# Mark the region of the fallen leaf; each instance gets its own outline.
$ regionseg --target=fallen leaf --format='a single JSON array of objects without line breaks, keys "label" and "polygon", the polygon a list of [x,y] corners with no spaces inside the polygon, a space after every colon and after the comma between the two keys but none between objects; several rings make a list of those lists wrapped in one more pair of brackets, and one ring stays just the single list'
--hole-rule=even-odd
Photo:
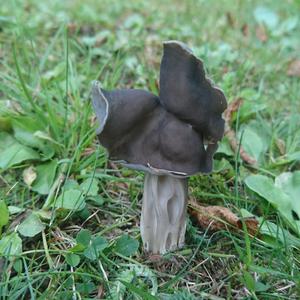
[{"label": "fallen leaf", "polygon": [[246,218],[241,219],[236,215],[229,209],[225,207],[217,206],[203,206],[199,204],[195,201],[190,201],[190,208],[189,210],[190,214],[196,218],[199,226],[206,229],[207,228],[212,231],[215,231],[227,229],[230,227],[234,230],[243,228],[243,221],[247,228],[248,232],[252,235],[256,235],[258,232],[258,222],[254,217]]},{"label": "fallen leaf", "polygon": [[248,24],[244,24],[241,29],[242,32],[245,37],[248,37],[249,35],[249,28]]},{"label": "fallen leaf", "polygon": [[160,262],[162,260],[162,256],[158,254],[150,254],[148,258],[150,262]]},{"label": "fallen leaf", "polygon": [[256,27],[256,37],[262,42],[266,42],[268,38],[265,26],[261,25],[260,25]]},{"label": "fallen leaf", "polygon": [[72,35],[75,34],[78,28],[77,24],[73,22],[71,22],[67,24],[67,26],[68,34]]},{"label": "fallen leaf", "polygon": [[97,297],[97,299],[102,299],[104,295],[104,288],[102,284],[100,284],[98,288]]},{"label": "fallen leaf", "polygon": [[25,169],[24,170],[22,176],[23,174],[23,179],[26,184],[30,187],[35,180],[37,176],[36,170],[35,170],[34,166],[31,166]]},{"label": "fallen leaf", "polygon": [[81,156],[85,157],[88,156],[92,155],[95,151],[95,148],[91,147],[88,147],[82,152]]},{"label": "fallen leaf", "polygon": [[244,222],[247,228],[248,233],[250,233],[252,235],[256,235],[258,233],[259,221],[254,217],[246,217],[248,218],[243,218],[238,220],[237,223],[237,225],[239,229],[243,229],[243,222]]},{"label": "fallen leaf", "polygon": [[290,63],[287,71],[287,75],[289,76],[296,77],[300,77],[300,59],[296,59],[294,60]]}]

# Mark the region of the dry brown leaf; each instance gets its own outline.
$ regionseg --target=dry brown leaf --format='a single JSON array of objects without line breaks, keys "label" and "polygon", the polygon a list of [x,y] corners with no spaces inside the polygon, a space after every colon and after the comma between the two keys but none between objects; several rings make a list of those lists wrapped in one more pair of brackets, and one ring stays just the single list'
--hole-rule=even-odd
[{"label": "dry brown leaf", "polygon": [[68,23],[67,26],[68,34],[72,35],[76,33],[77,29],[78,29],[76,23],[72,22]]},{"label": "dry brown leaf", "polygon": [[101,283],[98,287],[98,290],[96,299],[103,299],[104,293],[104,288],[102,284]]},{"label": "dry brown leaf", "polygon": [[231,129],[230,124],[233,113],[238,110],[241,105],[242,105],[243,101],[240,97],[230,103],[229,104],[224,114],[225,124],[225,131],[224,135],[228,138],[229,143],[234,152],[235,152],[239,149],[241,159],[247,163],[251,165],[254,165],[258,162],[253,158],[244,150],[242,146],[240,146],[236,138],[235,132]]},{"label": "dry brown leaf", "polygon": [[222,74],[225,74],[229,72],[229,70],[228,66],[224,66],[222,70]]},{"label": "dry brown leaf", "polygon": [[249,28],[248,24],[244,24],[241,29],[242,32],[245,37],[248,37],[249,35]]},{"label": "dry brown leaf", "polygon": [[95,152],[97,150],[93,147],[89,147],[85,148],[81,155],[83,157],[89,156]]},{"label": "dry brown leaf", "polygon": [[286,152],[286,146],[284,140],[278,138],[278,139],[275,140],[276,145],[281,155],[284,155]]},{"label": "dry brown leaf", "polygon": [[256,37],[262,42],[266,42],[268,39],[267,33],[265,27],[262,25],[258,25],[260,26],[256,27]]},{"label": "dry brown leaf", "polygon": [[243,229],[243,220],[245,224],[246,225],[248,233],[254,236],[255,235],[257,235],[259,231],[259,224],[258,220],[254,217],[250,217],[246,218],[240,219],[237,221],[237,223],[239,229]]},{"label": "dry brown leaf", "polygon": [[160,262],[162,258],[162,256],[158,254],[150,254],[148,257],[148,258],[150,262]]},{"label": "dry brown leaf", "polygon": [[287,75],[290,76],[296,77],[300,77],[300,59],[295,59],[297,60],[294,60],[290,63],[287,71]]},{"label": "dry brown leaf", "polygon": [[29,167],[25,169],[24,170],[22,176],[23,174],[23,179],[26,184],[30,187],[35,180],[37,176],[37,174],[34,167],[32,166]]},{"label": "dry brown leaf", "polygon": [[237,216],[229,209],[225,207],[217,206],[203,206],[194,201],[190,202],[190,208],[189,210],[190,214],[196,218],[198,222],[198,225],[202,228],[208,228],[212,231],[215,231],[232,228],[234,230],[243,228],[243,220],[248,231],[252,236],[258,233],[258,221],[254,218],[245,218],[241,219]]}]

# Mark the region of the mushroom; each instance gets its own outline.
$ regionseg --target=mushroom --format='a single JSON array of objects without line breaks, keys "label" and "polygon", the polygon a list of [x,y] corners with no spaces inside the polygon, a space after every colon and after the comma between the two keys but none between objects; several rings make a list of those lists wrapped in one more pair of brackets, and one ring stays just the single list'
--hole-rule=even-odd
[{"label": "mushroom", "polygon": [[92,102],[99,124],[97,134],[100,142],[108,151],[110,159],[127,167],[146,172],[144,182],[144,188],[141,219],[141,234],[145,250],[154,254],[163,254],[169,251],[182,247],[184,243],[186,224],[186,213],[188,189],[188,177],[198,173],[208,173],[212,171],[213,156],[224,133],[224,122],[222,114],[227,104],[223,92],[212,84],[206,77],[202,61],[196,57],[186,45],[177,41],[169,41],[164,43],[164,49],[160,72],[160,90],[159,97],[149,92],[138,89],[123,89],[108,91],[101,89],[99,82],[94,81],[92,89]]}]

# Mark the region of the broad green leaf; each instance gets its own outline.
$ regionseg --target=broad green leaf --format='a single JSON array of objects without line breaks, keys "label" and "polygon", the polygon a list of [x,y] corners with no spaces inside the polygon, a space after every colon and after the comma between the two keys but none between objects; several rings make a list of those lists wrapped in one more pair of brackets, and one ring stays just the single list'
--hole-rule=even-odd
[{"label": "broad green leaf", "polygon": [[47,210],[40,209],[40,210],[35,211],[35,214],[39,217],[41,218],[39,219],[49,220],[51,219],[52,213],[51,211]]},{"label": "broad green leaf", "polygon": [[218,153],[222,153],[228,156],[234,156],[234,153],[231,147],[227,138],[225,136],[219,144],[219,146],[217,152]]},{"label": "broad green leaf", "polygon": [[[87,279],[86,282],[80,283],[77,282],[76,285],[76,291],[81,294],[87,295],[92,293],[96,291],[97,291],[97,287],[92,281]],[[85,299],[87,300],[92,298],[85,298],[87,297],[81,299]],[[114,300],[110,296],[109,299]]]},{"label": "broad green leaf", "polygon": [[138,288],[134,285],[128,282],[121,280],[119,281],[130,291],[142,297],[142,299],[147,300],[157,300],[157,297],[155,297],[149,293],[139,288]]},{"label": "broad green leaf", "polygon": [[253,277],[249,272],[245,271],[243,271],[243,280],[245,284],[245,286],[249,289],[247,290],[254,291],[255,287],[255,281]]},{"label": "broad green leaf", "polygon": [[81,183],[80,188],[83,192],[85,194],[89,196],[96,196],[98,193],[99,188],[98,186],[99,180],[96,178],[89,178],[87,179]]},{"label": "broad green leaf", "polygon": [[121,254],[125,256],[130,256],[132,255],[138,250],[139,244],[137,240],[132,238],[128,235],[124,235],[118,239],[115,245],[115,248],[114,248],[116,252]]},{"label": "broad green leaf", "polygon": [[14,270],[18,273],[21,273],[23,270],[23,264],[22,259],[18,259],[14,262],[13,266]]},{"label": "broad green leaf", "polygon": [[6,169],[12,166],[20,163],[27,160],[40,159],[40,157],[38,153],[32,149],[26,146],[21,144],[15,139],[10,135],[4,132],[0,132],[0,141],[1,139],[0,148],[0,168],[5,169]]},{"label": "broad green leaf", "polygon": [[[272,204],[278,211],[279,214],[283,217],[287,224],[294,232],[300,236],[300,223],[299,219],[300,213],[300,205],[299,198],[294,198],[299,192],[297,186],[296,186],[299,179],[299,172],[295,172],[292,176],[287,176],[288,179],[286,179],[286,175],[281,175],[282,177],[279,176],[276,180],[276,186],[273,180],[268,177],[261,175],[252,175],[246,178],[245,181],[246,185],[252,190]],[[292,190],[287,192],[285,187],[284,189],[281,182],[286,182],[290,186]]]},{"label": "broad green leaf", "polygon": [[91,213],[87,206],[86,205],[83,209],[78,212],[77,216],[82,219],[84,220],[88,219],[91,215]]},{"label": "broad green leaf", "polygon": [[92,245],[99,251],[101,251],[105,249],[108,245],[108,244],[105,238],[104,238],[100,236],[97,236],[92,238]]},{"label": "broad green leaf", "polygon": [[92,240],[89,246],[83,251],[84,256],[91,260],[96,260],[98,257],[101,251],[103,251],[108,245],[107,241],[102,237],[98,236],[100,237],[96,237],[92,238]]},{"label": "broad green leaf", "polygon": [[62,208],[72,210],[81,210],[84,208],[85,204],[84,198],[82,192],[79,190],[73,189],[72,189],[62,192],[53,205],[57,208]]},{"label": "broad green leaf", "polygon": [[0,131],[3,131],[10,132],[12,128],[11,125],[11,119],[6,117],[1,117],[0,115]]},{"label": "broad green leaf", "polygon": [[70,253],[69,252],[66,256],[66,261],[70,266],[75,267],[80,263],[80,256],[76,254]]},{"label": "broad green leaf", "polygon": [[263,142],[259,135],[250,128],[246,127],[244,131],[243,139],[242,141],[242,145],[245,150],[250,156],[254,158],[258,161],[260,157],[264,150],[263,143]]},{"label": "broad green leaf", "polygon": [[117,280],[114,281],[111,288],[111,291],[110,291],[112,299],[123,299],[126,291],[126,287],[119,281],[122,280],[126,282],[131,282],[133,279],[135,275],[131,269],[127,269],[118,274]]},{"label": "broad green leaf", "polygon": [[23,208],[22,208],[15,206],[8,206],[9,213],[12,215],[14,214],[18,214],[26,210]]},{"label": "broad green leaf", "polygon": [[290,198],[294,205],[293,207],[298,215],[298,219],[300,219],[300,171],[296,171],[294,172],[287,172],[283,173],[276,177],[275,182],[275,186],[279,188],[285,192]]},{"label": "broad green leaf", "polygon": [[90,231],[86,229],[83,229],[77,234],[76,239],[77,243],[78,243],[86,247],[89,246],[92,236]]},{"label": "broad green leaf", "polygon": [[13,119],[12,124],[15,138],[22,144],[30,147],[39,149],[42,153],[43,159],[49,159],[54,155],[55,151],[52,144],[39,137],[36,133],[41,131],[41,127],[40,122],[36,119],[31,117],[24,116],[18,117]]},{"label": "broad green leaf", "polygon": [[281,23],[277,30],[273,32],[274,35],[279,36],[287,33],[294,30],[297,26],[299,22],[299,17],[297,16],[292,16]]},{"label": "broad green leaf", "polygon": [[90,196],[88,200],[92,201],[95,206],[102,206],[104,202],[104,198],[100,195],[96,195],[96,196],[91,197]]},{"label": "broad green leaf", "polygon": [[258,112],[263,110],[267,108],[266,101],[258,91],[254,89],[250,88],[244,88],[238,93],[237,98],[241,98],[243,99],[243,103],[239,108],[239,112],[233,113],[232,118],[232,122],[237,121],[237,116],[239,119],[239,124],[245,123],[248,120],[254,117],[255,119],[255,116]]},{"label": "broad green leaf", "polygon": [[272,10],[271,9],[264,6],[258,6],[254,11],[254,16],[257,22],[265,24],[268,28],[273,29],[275,29],[278,24],[278,15]]},{"label": "broad green leaf", "polygon": [[57,159],[51,161],[37,166],[36,169],[37,177],[35,181],[32,186],[32,190],[37,192],[40,194],[45,195],[49,194],[51,188],[55,178],[56,171],[58,164],[58,163]]},{"label": "broad green leaf", "polygon": [[40,149],[44,147],[42,141],[33,135],[34,132],[41,129],[40,124],[33,118],[28,116],[24,116],[22,117],[18,117],[13,119],[12,122],[14,133],[15,138],[21,143],[30,147],[36,148]]},{"label": "broad green leaf", "polygon": [[1,234],[1,228],[7,224],[9,220],[9,211],[5,202],[3,201],[5,200],[0,200],[0,236]]},{"label": "broad green leaf", "polygon": [[232,167],[228,160],[224,158],[220,159],[222,160],[214,160],[213,163],[213,172],[217,172],[215,173],[221,172],[225,170],[232,169]]},{"label": "broad green leaf", "polygon": [[299,151],[292,153],[288,153],[287,155],[287,159],[290,161],[295,161],[293,160],[298,161],[300,161],[300,151]]},{"label": "broad green leaf", "polygon": [[269,283],[266,284],[259,281],[255,281],[255,291],[258,292],[265,292],[272,287],[270,286],[272,285],[267,284]]},{"label": "broad green leaf", "polygon": [[262,197],[269,201],[271,203],[277,208],[278,208],[278,202],[280,205],[280,207],[284,207],[285,210],[289,207],[287,204],[289,201],[288,197],[282,192],[279,188],[275,187],[274,183],[272,179],[266,176],[262,175],[249,175],[245,180],[246,185],[252,190]]},{"label": "broad green leaf", "polygon": [[80,189],[80,187],[77,181],[73,179],[67,179],[64,184],[64,189],[65,191],[73,189],[78,190]]},{"label": "broad green leaf", "polygon": [[69,249],[70,252],[75,253],[81,253],[87,248],[81,244],[78,244]]},{"label": "broad green leaf", "polygon": [[[274,223],[264,219],[263,217],[259,217],[255,216],[256,218],[259,222],[259,229],[260,233],[263,237],[263,240],[267,242],[268,243],[271,241],[272,246],[275,243],[272,241],[279,241],[283,244],[287,244],[295,247],[300,248],[300,239],[291,234],[289,231]],[[241,215],[244,217],[254,217],[254,215],[248,211],[244,209],[241,209]],[[268,236],[274,239],[274,240],[267,239],[266,236]]]},{"label": "broad green leaf", "polygon": [[41,222],[40,218],[33,212],[19,225],[18,230],[20,234],[26,237],[32,237],[38,234],[45,229],[45,225]]},{"label": "broad green leaf", "polygon": [[258,122],[251,122],[251,123],[241,129],[239,133],[239,138],[240,138],[243,131],[242,144],[242,145],[245,151],[252,157],[257,161],[260,162],[263,158],[268,148],[268,144],[267,143],[268,139],[266,136],[265,129],[262,124],[258,124]]},{"label": "broad green leaf", "polygon": [[39,209],[41,210],[36,210],[34,213],[42,220],[51,220],[52,212],[48,210],[47,210]]},{"label": "broad green leaf", "polygon": [[49,143],[54,144],[61,147],[64,147],[64,145],[59,143],[60,142],[55,141],[49,134],[43,131],[37,130],[39,131],[34,132],[34,136],[45,142],[51,142]]},{"label": "broad green leaf", "polygon": [[287,244],[295,247],[300,248],[300,239],[294,236],[287,230],[276,224],[266,220],[263,220],[263,218],[258,218],[259,221],[261,225],[260,228],[260,232],[262,235],[266,235],[270,236],[276,240],[276,241],[280,241],[283,245]]},{"label": "broad green leaf", "polygon": [[22,241],[18,234],[15,232],[11,234],[4,237],[0,240],[0,256],[4,256],[9,257],[10,260],[14,259],[14,256],[19,256],[22,252]]}]

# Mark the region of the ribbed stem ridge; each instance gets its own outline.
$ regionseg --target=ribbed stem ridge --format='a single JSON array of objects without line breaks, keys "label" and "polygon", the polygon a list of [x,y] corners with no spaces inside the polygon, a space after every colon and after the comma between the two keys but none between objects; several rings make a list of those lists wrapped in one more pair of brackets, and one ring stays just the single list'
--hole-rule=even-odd
[{"label": "ribbed stem ridge", "polygon": [[176,250],[184,245],[186,226],[186,213],[187,203],[188,181],[186,178],[178,178],[166,175],[155,175],[147,173],[145,176],[141,221],[141,234],[145,250],[154,254],[163,254],[169,251]]}]

